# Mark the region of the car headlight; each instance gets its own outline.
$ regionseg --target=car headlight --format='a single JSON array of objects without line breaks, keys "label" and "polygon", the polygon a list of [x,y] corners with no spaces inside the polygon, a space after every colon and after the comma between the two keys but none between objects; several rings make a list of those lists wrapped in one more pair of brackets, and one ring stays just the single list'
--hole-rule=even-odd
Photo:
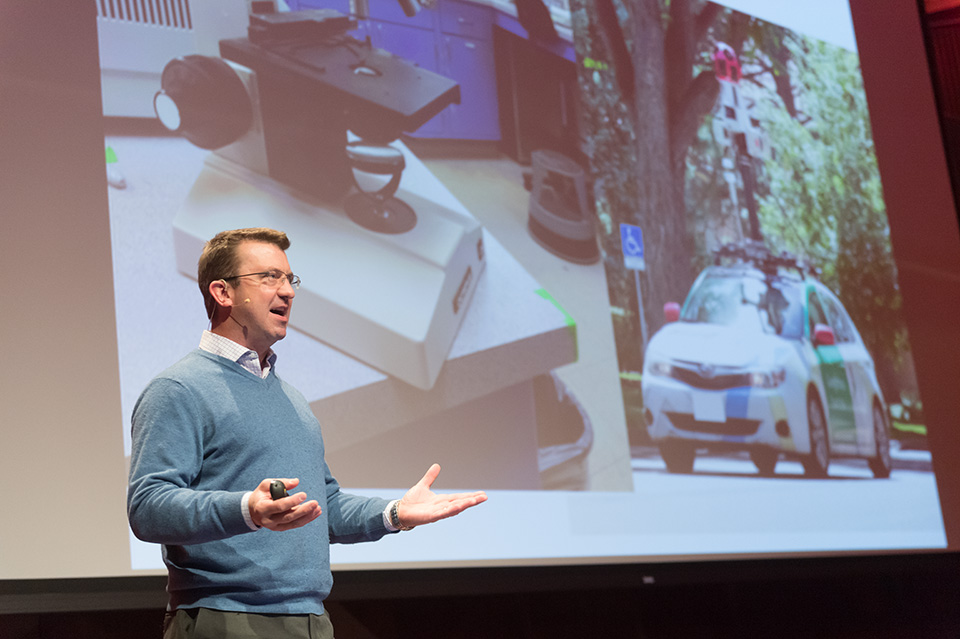
[{"label": "car headlight", "polygon": [[758,388],[775,388],[785,381],[785,368],[780,368],[772,371],[754,371],[749,374],[750,386]]},{"label": "car headlight", "polygon": [[672,365],[667,362],[661,361],[653,361],[649,367],[649,372],[654,375],[668,377],[672,376],[673,369]]}]

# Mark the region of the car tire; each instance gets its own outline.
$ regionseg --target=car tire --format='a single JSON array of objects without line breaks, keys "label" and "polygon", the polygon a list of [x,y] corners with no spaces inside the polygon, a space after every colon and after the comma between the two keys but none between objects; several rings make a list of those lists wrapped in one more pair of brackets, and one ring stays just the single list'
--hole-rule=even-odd
[{"label": "car tire", "polygon": [[868,464],[875,478],[884,479],[890,476],[892,468],[892,460],[890,452],[890,438],[886,420],[880,405],[875,403],[872,412],[875,455],[868,460]]},{"label": "car tire", "polygon": [[775,468],[779,459],[779,452],[773,448],[767,447],[759,447],[750,450],[749,454],[751,459],[761,476],[773,476],[775,473]]},{"label": "car tire", "polygon": [[659,450],[667,468],[668,472],[678,474],[688,474],[692,472],[696,454],[696,450],[693,445],[674,440],[667,440],[659,443]]},{"label": "car tire", "polygon": [[806,477],[821,478],[827,477],[830,458],[830,450],[826,416],[819,400],[812,392],[808,397],[807,407],[808,419],[808,434],[810,441],[810,453],[802,457],[802,463]]}]

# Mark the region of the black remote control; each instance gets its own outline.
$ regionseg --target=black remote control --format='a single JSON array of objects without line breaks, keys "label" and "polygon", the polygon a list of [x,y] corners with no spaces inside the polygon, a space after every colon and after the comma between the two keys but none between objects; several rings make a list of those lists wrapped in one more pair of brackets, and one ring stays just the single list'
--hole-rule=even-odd
[{"label": "black remote control", "polygon": [[279,480],[273,480],[270,485],[270,491],[272,499],[275,500],[283,498],[288,496],[287,491],[283,482]]}]

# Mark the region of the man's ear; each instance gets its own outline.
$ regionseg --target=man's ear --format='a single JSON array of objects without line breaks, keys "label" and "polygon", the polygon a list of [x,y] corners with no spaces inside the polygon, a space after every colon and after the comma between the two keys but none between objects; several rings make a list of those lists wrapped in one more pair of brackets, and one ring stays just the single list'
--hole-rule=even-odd
[{"label": "man's ear", "polygon": [[218,306],[227,308],[232,307],[233,303],[232,294],[232,290],[222,278],[211,282],[208,289],[211,296]]}]

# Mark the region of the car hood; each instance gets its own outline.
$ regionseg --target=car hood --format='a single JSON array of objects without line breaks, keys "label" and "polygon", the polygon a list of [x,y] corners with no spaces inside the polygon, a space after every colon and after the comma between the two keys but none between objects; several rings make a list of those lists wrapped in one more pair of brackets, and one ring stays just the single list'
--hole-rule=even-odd
[{"label": "car hood", "polygon": [[787,347],[784,339],[775,335],[746,331],[741,328],[701,323],[674,322],[663,327],[651,340],[646,353],[648,361],[654,359],[702,363],[731,368],[749,368],[769,366],[779,359],[778,352]]}]

